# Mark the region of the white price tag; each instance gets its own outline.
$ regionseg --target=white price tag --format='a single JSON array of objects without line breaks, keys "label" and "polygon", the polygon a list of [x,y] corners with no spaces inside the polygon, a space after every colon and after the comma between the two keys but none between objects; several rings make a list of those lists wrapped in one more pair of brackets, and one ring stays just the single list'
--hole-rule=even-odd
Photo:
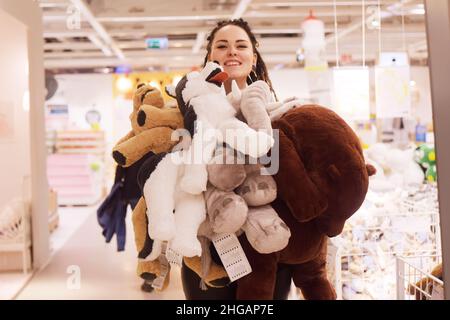
[{"label": "white price tag", "polygon": [[152,287],[158,290],[162,290],[165,280],[167,276],[170,271],[170,265],[166,257],[166,253],[167,243],[165,240],[162,244],[161,254],[159,255],[158,259],[160,263],[161,273],[152,283]]},{"label": "white price tag", "polygon": [[232,282],[252,272],[252,270],[247,258],[242,248],[236,235],[234,234],[221,234],[217,235],[212,239],[215,247],[220,257],[226,271],[229,277],[231,282]]},{"label": "white price tag", "polygon": [[177,266],[181,268],[182,266],[182,261],[183,257],[181,254],[174,250],[169,247],[168,246],[166,253],[166,257],[168,261],[171,265],[173,265]]}]

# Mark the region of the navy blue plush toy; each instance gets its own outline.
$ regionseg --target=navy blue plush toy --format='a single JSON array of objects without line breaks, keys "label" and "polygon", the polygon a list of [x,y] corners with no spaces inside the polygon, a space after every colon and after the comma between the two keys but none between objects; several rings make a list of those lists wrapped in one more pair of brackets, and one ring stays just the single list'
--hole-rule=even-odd
[{"label": "navy blue plush toy", "polygon": [[124,185],[123,181],[116,181],[113,186],[109,194],[98,209],[97,212],[97,218],[99,223],[103,230],[102,233],[107,243],[111,241],[112,237],[116,234],[117,242],[117,251],[123,251],[125,246],[126,232],[125,220],[128,203],[123,197]]}]

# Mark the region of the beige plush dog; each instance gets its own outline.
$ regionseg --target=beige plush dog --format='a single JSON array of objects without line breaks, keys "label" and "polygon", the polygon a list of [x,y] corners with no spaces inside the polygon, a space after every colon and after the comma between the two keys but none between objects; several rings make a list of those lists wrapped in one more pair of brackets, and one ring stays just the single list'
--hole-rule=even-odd
[{"label": "beige plush dog", "polygon": [[113,149],[113,157],[118,164],[124,167],[127,167],[134,163],[150,151],[157,153],[164,152],[169,150],[178,142],[172,140],[171,135],[175,129],[183,128],[183,119],[178,108],[170,108],[164,107],[164,101],[161,92],[155,88],[149,85],[139,85],[137,90],[133,98],[133,110],[130,116],[132,129],[127,135],[120,139]]}]

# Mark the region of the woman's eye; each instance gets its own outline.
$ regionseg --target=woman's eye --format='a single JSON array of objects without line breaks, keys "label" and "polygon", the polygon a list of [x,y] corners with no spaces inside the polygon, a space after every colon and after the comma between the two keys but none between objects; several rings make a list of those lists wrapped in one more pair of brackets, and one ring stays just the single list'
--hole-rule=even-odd
[{"label": "woman's eye", "polygon": [[222,45],[217,46],[218,49],[223,49],[227,47],[223,45]]},{"label": "woman's eye", "polygon": [[238,46],[238,48],[247,48],[247,46],[245,45],[242,45]]}]

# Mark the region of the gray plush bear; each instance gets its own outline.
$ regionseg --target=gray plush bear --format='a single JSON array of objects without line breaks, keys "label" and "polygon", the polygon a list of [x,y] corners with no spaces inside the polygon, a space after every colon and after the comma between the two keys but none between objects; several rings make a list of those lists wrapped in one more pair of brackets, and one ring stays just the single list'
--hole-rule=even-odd
[{"label": "gray plush bear", "polygon": [[[262,166],[255,161],[251,164],[242,164],[242,160],[235,151],[225,147],[216,148],[213,160],[207,167],[209,181],[205,195],[207,210],[207,218],[198,235],[210,237],[215,233],[238,233],[244,231],[249,241],[255,250],[261,253],[269,253],[282,250],[288,243],[290,236],[290,230],[269,204],[276,199],[276,184],[272,176],[260,174]],[[271,99],[270,89],[264,81],[256,81],[241,92],[233,82],[233,91],[227,96],[235,108],[240,111],[241,116],[252,129],[264,131],[272,136],[271,122],[266,108],[270,105]]]}]

